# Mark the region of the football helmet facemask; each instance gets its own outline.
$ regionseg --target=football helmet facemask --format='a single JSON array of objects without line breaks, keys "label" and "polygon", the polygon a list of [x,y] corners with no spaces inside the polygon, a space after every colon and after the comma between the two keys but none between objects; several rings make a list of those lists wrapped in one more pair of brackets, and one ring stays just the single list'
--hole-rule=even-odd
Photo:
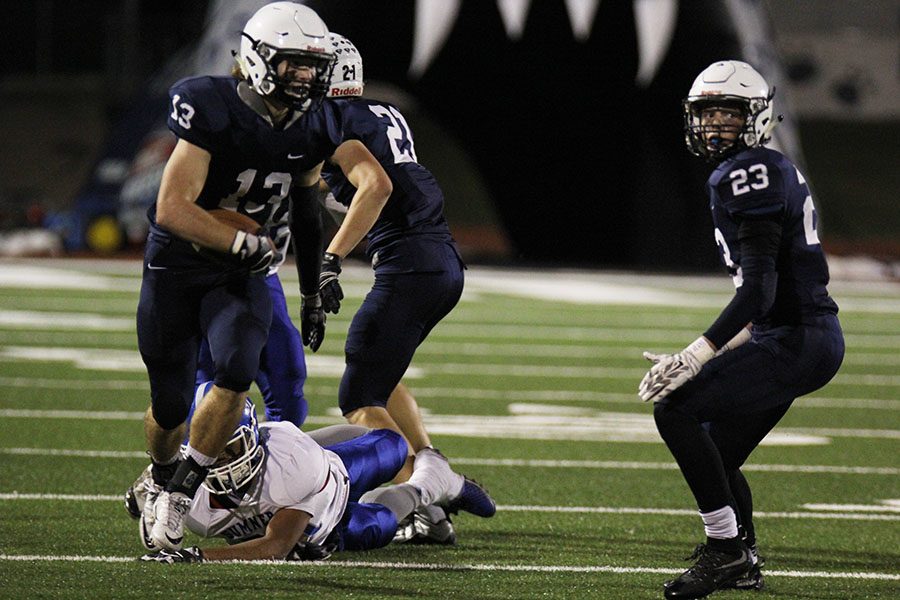
[{"label": "football helmet facemask", "polygon": [[[688,148],[695,155],[718,161],[739,150],[761,146],[770,141],[772,128],[782,119],[781,114],[773,118],[773,106],[774,88],[770,89],[764,78],[747,63],[734,60],[715,62],[698,75],[683,103],[685,141]],[[743,116],[744,122],[741,128],[712,124],[702,124],[701,119],[702,110],[711,108],[738,109]],[[726,140],[715,134],[730,130],[736,134],[735,141]]]},{"label": "football helmet facemask", "polygon": [[[245,400],[239,423],[233,434],[209,471],[202,485],[211,493],[216,495],[227,494],[241,495],[243,489],[261,470],[266,449],[261,444],[257,417],[254,405],[248,396]],[[198,386],[189,417],[189,422],[197,407],[214,383],[210,381]]]},{"label": "football helmet facemask", "polygon": [[335,56],[330,79],[331,81],[327,97],[338,98],[357,97],[362,96],[364,87],[363,66],[361,55],[355,45],[348,39],[340,34],[329,33]]},{"label": "football helmet facemask", "polygon": [[[285,1],[271,3],[260,8],[247,22],[242,32],[239,56],[239,65],[242,73],[258,94],[301,112],[316,110],[327,92],[331,68],[334,57],[327,27],[315,11],[304,5]],[[290,60],[292,66],[310,67],[313,72],[311,80],[303,81],[278,75],[278,65],[284,60]]]}]

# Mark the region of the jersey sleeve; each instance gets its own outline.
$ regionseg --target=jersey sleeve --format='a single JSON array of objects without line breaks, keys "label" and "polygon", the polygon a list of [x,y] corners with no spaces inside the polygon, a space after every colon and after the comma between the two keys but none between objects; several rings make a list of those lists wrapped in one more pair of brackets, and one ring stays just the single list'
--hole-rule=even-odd
[{"label": "jersey sleeve", "polygon": [[716,192],[723,207],[734,220],[752,219],[768,219],[777,217],[783,213],[785,206],[786,193],[782,174],[779,166],[766,155],[751,155],[730,165],[728,170],[723,173],[716,187]]},{"label": "jersey sleeve", "polygon": [[223,133],[227,129],[228,113],[223,101],[214,88],[209,78],[189,78],[178,82],[169,89],[170,102],[167,123],[169,129],[179,138],[187,141],[212,153],[221,145]]}]

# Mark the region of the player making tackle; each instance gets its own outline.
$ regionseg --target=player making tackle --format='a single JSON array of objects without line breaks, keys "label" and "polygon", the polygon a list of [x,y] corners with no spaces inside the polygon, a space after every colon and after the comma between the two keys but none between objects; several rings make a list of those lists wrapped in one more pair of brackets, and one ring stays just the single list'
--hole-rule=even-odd
[{"label": "player making tackle", "polygon": [[[293,243],[302,293],[301,326],[303,343],[316,351],[325,335],[323,292],[339,293],[334,262],[355,246],[368,229],[354,216],[364,212],[375,219],[392,196],[392,181],[362,142],[345,136],[340,106],[324,101],[335,55],[327,27],[310,8],[290,2],[277,2],[264,6],[245,24],[239,53],[240,77],[194,77],[176,83],[170,91],[172,107],[168,125],[179,139],[163,174],[157,203],[148,210],[150,224],[137,320],[139,348],[151,382],[151,406],[144,421],[151,466],[140,486],[145,493],[140,518],[142,541],[151,550],[178,552],[182,545],[185,522],[208,475],[231,456],[235,428],[245,417],[245,394],[259,369],[259,356],[266,343],[273,301],[263,276],[282,260],[288,243]],[[324,262],[331,269],[321,277],[323,233],[318,203],[318,182],[326,159],[347,181],[350,215],[342,226],[341,249]],[[450,471],[452,486],[436,495],[419,488],[420,501],[409,510],[438,505],[437,498],[447,500],[442,506],[491,517],[496,506],[480,485]],[[185,449],[181,447],[194,392],[200,343],[208,343],[212,379],[192,419]],[[226,219],[216,220],[214,209],[226,209],[246,216],[260,227],[236,227]],[[399,481],[413,477],[407,442],[400,437],[407,458],[391,476]],[[419,444],[423,464],[447,461],[428,444]],[[305,528],[296,529],[302,518],[287,512],[294,542],[302,541]],[[374,403],[382,410],[400,377]],[[402,429],[391,420],[383,421],[396,432]],[[345,461],[345,469],[350,473],[356,467]],[[370,477],[393,471],[387,467]],[[340,304],[326,307],[335,312]]]}]

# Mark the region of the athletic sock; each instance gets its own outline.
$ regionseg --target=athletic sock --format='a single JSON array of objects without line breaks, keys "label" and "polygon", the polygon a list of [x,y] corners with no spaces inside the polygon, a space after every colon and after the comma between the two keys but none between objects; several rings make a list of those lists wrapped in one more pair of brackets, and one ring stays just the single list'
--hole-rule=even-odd
[{"label": "athletic sock", "polygon": [[708,538],[719,539],[725,539],[738,538],[738,530],[736,514],[731,506],[725,506],[721,508],[707,513],[700,512],[700,515],[703,521],[705,532]]},{"label": "athletic sock", "polygon": [[167,484],[165,490],[171,493],[179,492],[191,498],[194,497],[197,491],[209,472],[209,468],[199,464],[192,456],[188,456],[185,460],[180,463],[173,477]]}]

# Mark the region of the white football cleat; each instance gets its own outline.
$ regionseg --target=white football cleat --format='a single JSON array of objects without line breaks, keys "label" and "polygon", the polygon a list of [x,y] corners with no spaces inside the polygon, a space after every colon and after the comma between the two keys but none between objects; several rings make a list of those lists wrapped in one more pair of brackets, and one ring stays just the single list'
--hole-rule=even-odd
[{"label": "white football cleat", "polygon": [[178,492],[169,492],[163,491],[157,498],[154,504],[154,511],[155,521],[152,526],[149,537],[150,541],[160,549],[175,551],[180,550],[182,546],[186,516],[191,508],[192,500],[185,494]]}]

